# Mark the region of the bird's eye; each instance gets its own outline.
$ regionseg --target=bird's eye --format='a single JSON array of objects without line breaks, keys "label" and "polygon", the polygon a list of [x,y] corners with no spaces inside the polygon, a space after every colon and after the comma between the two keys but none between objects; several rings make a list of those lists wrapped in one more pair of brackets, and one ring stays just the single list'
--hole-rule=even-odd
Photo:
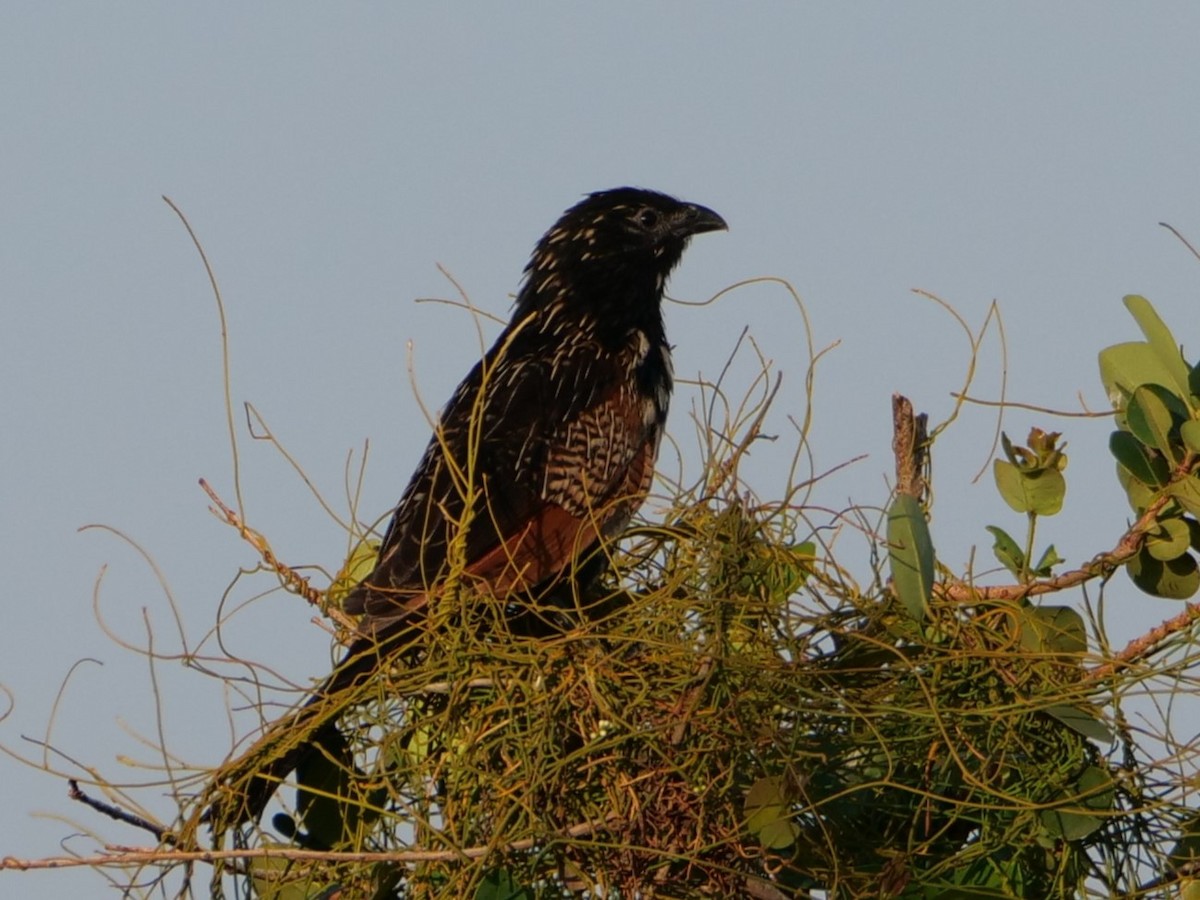
[{"label": "bird's eye", "polygon": [[645,208],[638,213],[636,217],[638,223],[645,228],[653,228],[659,223],[660,217],[658,212],[649,208]]}]

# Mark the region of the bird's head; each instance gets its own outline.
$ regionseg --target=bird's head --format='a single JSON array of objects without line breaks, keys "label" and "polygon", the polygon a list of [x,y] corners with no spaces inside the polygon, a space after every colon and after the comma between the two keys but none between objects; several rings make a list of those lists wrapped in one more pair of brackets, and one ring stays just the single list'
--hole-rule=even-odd
[{"label": "bird's head", "polygon": [[590,295],[593,288],[626,291],[642,288],[660,293],[666,278],[679,261],[692,235],[728,228],[722,217],[707,207],[685,202],[658,192],[638,188],[624,187],[590,194],[568,210],[540,240],[526,269],[526,283],[518,305],[535,305],[538,299],[546,302],[564,290]]}]

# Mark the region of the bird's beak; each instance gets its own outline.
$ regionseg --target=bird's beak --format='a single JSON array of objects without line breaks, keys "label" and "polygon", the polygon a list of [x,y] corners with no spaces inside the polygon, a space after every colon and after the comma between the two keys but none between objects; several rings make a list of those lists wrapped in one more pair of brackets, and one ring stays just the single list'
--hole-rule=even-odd
[{"label": "bird's beak", "polygon": [[714,211],[706,207],[696,204],[686,204],[678,216],[675,228],[677,234],[682,237],[718,230],[728,230],[728,226],[724,219]]}]

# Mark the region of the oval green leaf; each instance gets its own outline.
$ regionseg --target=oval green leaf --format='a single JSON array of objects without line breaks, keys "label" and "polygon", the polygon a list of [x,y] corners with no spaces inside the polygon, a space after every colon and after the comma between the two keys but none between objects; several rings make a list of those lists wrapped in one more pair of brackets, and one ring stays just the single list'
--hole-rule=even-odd
[{"label": "oval green leaf", "polygon": [[1157,492],[1135,477],[1122,465],[1117,465],[1117,477],[1118,481],[1126,493],[1128,501],[1132,509],[1140,515],[1157,496]]},{"label": "oval green leaf", "polygon": [[1139,385],[1150,384],[1172,385],[1174,379],[1154,351],[1145,341],[1120,343],[1106,348],[1099,353],[1100,377],[1113,408],[1123,409],[1129,397]]},{"label": "oval green leaf", "polygon": [[1191,544],[1191,531],[1186,521],[1180,516],[1158,519],[1153,530],[1146,535],[1145,549],[1155,560],[1164,561],[1176,559],[1188,551]]},{"label": "oval green leaf", "polygon": [[1063,808],[1043,810],[1040,817],[1042,825],[1051,836],[1071,841],[1083,839],[1104,825],[1112,808],[1113,794],[1113,785],[1111,777],[1107,771],[1096,766],[1089,766],[1082,774],[1076,784],[1076,792],[1063,795],[1067,803]]},{"label": "oval green leaf", "polygon": [[1182,401],[1162,386],[1153,383],[1136,387],[1126,409],[1126,419],[1129,430],[1142,443],[1163,453],[1172,465],[1178,461],[1172,433],[1185,417]]},{"label": "oval green leaf", "polygon": [[1066,490],[1066,481],[1060,470],[1054,469],[1038,469],[1025,472],[1009,461],[997,459],[993,464],[993,473],[998,490],[1005,501],[1015,512],[1048,516],[1061,512]]},{"label": "oval green leaf", "polygon": [[1135,585],[1146,593],[1163,598],[1185,600],[1193,596],[1200,588],[1200,572],[1195,559],[1190,553],[1168,561],[1160,561],[1152,557],[1144,547],[1127,565],[1128,572]]},{"label": "oval green leaf", "polygon": [[1013,464],[1006,460],[995,459],[993,465],[993,473],[995,482],[1000,495],[1013,510],[1019,513],[1026,513],[1030,512],[1027,499],[1023,487],[1020,470]]},{"label": "oval green leaf", "polygon": [[1180,836],[1177,842],[1168,855],[1167,862],[1167,872],[1173,872],[1185,865],[1193,865],[1200,860],[1200,816],[1192,816],[1180,824]]},{"label": "oval green leaf", "polygon": [[747,828],[767,849],[780,850],[794,844],[800,833],[785,795],[785,781],[777,776],[770,776],[757,780],[747,792],[744,808]]},{"label": "oval green leaf", "polygon": [[533,900],[535,895],[528,887],[519,885],[510,871],[506,869],[493,869],[485,874],[478,887],[474,896],[474,900]]},{"label": "oval green leaf", "polygon": [[1170,468],[1162,456],[1152,451],[1129,431],[1117,430],[1110,435],[1109,445],[1110,451],[1120,464],[1134,477],[1148,486],[1160,487],[1166,484],[1170,475]]},{"label": "oval green leaf", "polygon": [[[319,882],[315,879],[313,870],[300,869],[293,860],[281,856],[268,856],[252,858],[246,861],[254,889],[254,897],[260,900],[309,900],[320,895],[331,886],[326,882]],[[271,842],[263,842],[261,849],[296,850],[293,846]]]},{"label": "oval green leaf", "polygon": [[916,499],[906,494],[898,494],[888,511],[887,534],[891,574],[897,596],[913,620],[919,622],[926,618],[934,581],[935,557],[931,538],[923,510]]},{"label": "oval green leaf", "polygon": [[1075,609],[1065,606],[1047,606],[1043,607],[1028,607],[1022,610],[1021,646],[1034,652],[1079,655],[1087,650],[1086,629],[1083,618]]},{"label": "oval green leaf", "polygon": [[1170,377],[1171,381],[1162,383],[1171,387],[1179,394],[1187,396],[1189,389],[1189,380],[1190,368],[1183,358],[1180,345],[1147,299],[1139,295],[1127,295],[1123,301],[1143,332],[1149,345]]},{"label": "oval green leaf", "polygon": [[1200,479],[1194,474],[1172,484],[1167,489],[1167,493],[1187,512],[1195,516],[1200,516]]},{"label": "oval green leaf", "polygon": [[1044,712],[1080,735],[1104,744],[1111,743],[1114,739],[1114,735],[1110,728],[1094,714],[1080,707],[1065,704],[1048,707]]},{"label": "oval green leaf", "polygon": [[1026,483],[1026,491],[1030,498],[1031,511],[1042,516],[1054,515],[1061,511],[1064,502],[1066,489],[1066,479],[1059,470],[1049,469],[1037,473],[1023,476]]}]

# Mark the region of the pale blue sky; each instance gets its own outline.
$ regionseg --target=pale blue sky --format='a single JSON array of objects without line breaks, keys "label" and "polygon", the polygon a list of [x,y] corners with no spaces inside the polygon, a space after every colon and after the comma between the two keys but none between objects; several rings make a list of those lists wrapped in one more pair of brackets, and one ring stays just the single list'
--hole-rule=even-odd
[{"label": "pale blue sky", "polygon": [[[436,408],[478,353],[473,327],[461,312],[412,300],[453,293],[435,266],[445,264],[481,308],[503,316],[532,243],[582,192],[629,183],[665,190],[718,209],[732,230],[696,240],[671,286],[674,296],[701,300],[729,283],[761,274],[787,277],[805,298],[819,345],[842,342],[819,368],[813,439],[819,471],[864,452],[871,456],[820,487],[815,500],[831,507],[884,501],[889,462],[889,394],[900,390],[939,420],[968,360],[957,325],[908,289],[936,291],[977,326],[993,297],[1001,302],[1008,331],[1012,398],[1073,408],[1077,392],[1103,407],[1094,355],[1104,345],[1137,336],[1119,297],[1145,292],[1191,349],[1200,266],[1157,222],[1166,220],[1200,241],[1200,6],[1188,3],[524,4],[107,4],[8,2],[0,13],[0,509],[7,602],[0,642],[0,681],[17,699],[0,732],[7,747],[44,732],[55,692],[72,663],[87,656],[60,708],[54,744],[116,780],[142,778],[117,758],[156,759],[122,729],[155,732],[146,662],[110,642],[92,616],[93,580],[109,563],[100,606],[119,635],[141,642],[146,606],[161,651],[178,647],[166,605],[147,568],[117,539],[76,527],[106,522],[140,542],[162,568],[194,637],[212,622],[226,582],[253,558],[234,533],[211,518],[195,481],[203,475],[232,500],[215,309],[200,262],[162,193],[185,209],[215,265],[229,311],[234,401],[252,400],[320,488],[338,502],[345,454],[369,438],[373,447],[361,512],[380,516],[395,502],[428,436],[409,383],[407,341],[423,398]],[[715,374],[745,324],[790,381],[767,428],[786,433],[786,415],[802,412],[803,341],[796,316],[781,290],[756,287],[707,308],[668,308],[679,374]],[[1005,425],[1018,438],[1034,423],[1065,430],[1071,455],[1069,507],[1044,533],[1073,564],[1114,543],[1127,516],[1106,449],[1107,425],[1013,414]],[[961,566],[976,543],[991,566],[986,522],[1020,528],[989,484],[968,481],[986,458],[993,418],[972,410],[937,448],[934,537],[946,562]],[[243,475],[251,521],[290,562],[337,566],[346,539],[269,446],[243,440]],[[0,855],[51,855],[68,829],[31,811],[72,814],[122,843],[144,839],[67,801],[63,783],[0,760]],[[296,681],[327,672],[326,641],[297,600],[277,593],[242,620],[234,650],[272,661]],[[159,671],[168,742],[192,762],[214,763],[230,746],[222,698],[214,684],[169,663]],[[1139,594],[1121,578],[1108,593],[1117,643],[1179,609]],[[84,873],[0,874],[0,892],[34,898],[100,894],[100,882]],[[756,450],[756,481],[766,494],[781,477],[783,447]],[[984,351],[977,394],[995,397],[1001,363],[994,341]],[[691,444],[686,387],[674,405],[672,433]]]}]

